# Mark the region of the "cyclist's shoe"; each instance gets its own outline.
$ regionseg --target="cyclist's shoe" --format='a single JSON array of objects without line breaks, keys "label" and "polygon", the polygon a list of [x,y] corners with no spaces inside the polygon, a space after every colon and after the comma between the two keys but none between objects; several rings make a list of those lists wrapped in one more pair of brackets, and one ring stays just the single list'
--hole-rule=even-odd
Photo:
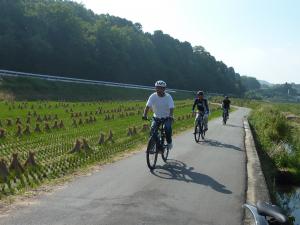
[{"label": "cyclist's shoe", "polygon": [[171,143],[169,143],[167,147],[169,151],[170,150],[173,148],[173,144]]}]

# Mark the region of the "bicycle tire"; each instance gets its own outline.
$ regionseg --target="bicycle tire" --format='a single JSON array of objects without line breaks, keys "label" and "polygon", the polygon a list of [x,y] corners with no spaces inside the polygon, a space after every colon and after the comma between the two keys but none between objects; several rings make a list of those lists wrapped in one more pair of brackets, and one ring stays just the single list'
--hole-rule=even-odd
[{"label": "bicycle tire", "polygon": [[223,125],[226,125],[227,119],[226,113],[224,111],[223,113]]},{"label": "bicycle tire", "polygon": [[205,135],[204,126],[203,121],[200,126],[201,130],[200,128],[200,134],[203,141],[205,137]]},{"label": "bicycle tire", "polygon": [[148,168],[151,170],[155,169],[156,164],[157,160],[158,153],[157,149],[157,145],[156,141],[154,137],[151,137],[148,142],[146,153],[146,159]]},{"label": "bicycle tire", "polygon": [[199,143],[200,139],[200,134],[201,136],[200,131],[200,126],[198,122],[195,127],[194,134],[195,142],[198,143]]},{"label": "bicycle tire", "polygon": [[162,153],[161,152],[161,156],[164,162],[167,162],[168,157],[169,153],[169,151],[168,147],[164,147],[164,149]]}]

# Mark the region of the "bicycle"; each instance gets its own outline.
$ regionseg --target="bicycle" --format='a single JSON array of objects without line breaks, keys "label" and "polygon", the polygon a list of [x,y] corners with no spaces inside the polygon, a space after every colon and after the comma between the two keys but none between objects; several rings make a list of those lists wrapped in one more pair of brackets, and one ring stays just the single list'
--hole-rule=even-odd
[{"label": "bicycle", "polygon": [[205,136],[204,121],[204,113],[199,113],[197,118],[196,121],[195,127],[194,130],[194,136],[196,143],[199,143],[200,141],[200,135],[202,139],[203,140]]},{"label": "bicycle", "polygon": [[281,209],[277,206],[266,202],[258,201],[256,205],[248,204],[244,204],[243,207],[249,209],[254,218],[255,222],[255,225],[266,225],[285,224],[288,220],[288,219]]},{"label": "bicycle", "polygon": [[223,120],[223,125],[226,125],[226,123],[228,119],[228,109],[224,108],[223,109],[223,116],[222,114]]},{"label": "bicycle", "polygon": [[171,118],[163,118],[161,119],[157,118],[153,118],[156,122],[158,124],[157,129],[157,131],[152,133],[148,141],[148,143],[146,152],[146,156],[147,164],[150,170],[156,169],[155,168],[156,164],[158,155],[160,153],[163,160],[165,162],[167,161],[169,154],[169,149],[166,141],[165,126],[165,121]]}]

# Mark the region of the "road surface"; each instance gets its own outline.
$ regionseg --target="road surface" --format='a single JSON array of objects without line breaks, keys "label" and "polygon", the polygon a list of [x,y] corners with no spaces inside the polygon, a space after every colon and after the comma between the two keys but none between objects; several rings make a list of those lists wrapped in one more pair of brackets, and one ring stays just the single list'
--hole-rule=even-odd
[{"label": "road surface", "polygon": [[56,191],[50,195],[41,195],[34,204],[14,210],[7,215],[0,218],[0,224],[19,225],[29,224],[36,225],[52,224],[59,225],[65,224],[76,225],[90,224],[105,225],[155,225],[159,224],[166,225],[170,224],[199,225],[241,225],[243,217],[243,211],[241,206],[245,199],[245,180],[246,182],[243,119],[249,113],[248,109],[240,108],[231,114],[227,126],[222,126],[220,118],[209,122],[209,129],[205,141],[198,144],[193,141],[192,129],[174,137],[174,144],[168,164],[164,164],[160,157],[158,161],[159,167],[152,174],[147,167],[145,159],[145,153],[141,152],[113,164],[104,166],[100,171],[94,173],[90,176],[81,177],[72,182],[62,189]]}]

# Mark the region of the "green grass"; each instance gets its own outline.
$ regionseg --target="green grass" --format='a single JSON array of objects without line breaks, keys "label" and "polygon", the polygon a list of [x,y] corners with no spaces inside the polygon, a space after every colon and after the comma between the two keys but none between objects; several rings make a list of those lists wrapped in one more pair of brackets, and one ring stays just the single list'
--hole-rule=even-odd
[{"label": "green grass", "polygon": [[[257,145],[262,167],[264,172],[269,191],[273,202],[278,204],[288,213],[290,210],[287,204],[282,204],[283,202],[278,199],[277,188],[279,183],[287,185],[299,185],[300,181],[300,131],[298,122],[286,119],[286,114],[293,113],[299,115],[299,105],[293,104],[264,104],[254,109],[251,114],[249,120],[255,139]],[[293,216],[290,216],[290,220],[293,221]]]},{"label": "green grass", "polygon": [[297,122],[291,121],[286,118],[286,114],[291,112],[298,113],[296,108],[299,106],[295,105],[292,107],[291,105],[278,104],[272,105],[268,104],[255,108],[249,118],[249,121],[256,135],[257,142],[260,148],[264,150],[270,157],[278,170],[288,170],[299,171],[297,176],[300,176],[300,154],[299,143],[300,130],[298,126],[297,127]]},{"label": "green grass", "polygon": [[[36,161],[38,166],[26,168],[24,172],[9,170],[9,174],[6,181],[0,168],[0,198],[16,194],[28,189],[36,187],[48,181],[63,177],[86,166],[104,162],[110,159],[117,154],[128,149],[132,149],[141,144],[146,144],[149,131],[142,131],[142,127],[149,124],[141,120],[141,116],[146,101],[108,101],[86,102],[73,102],[37,101],[35,102],[0,102],[0,128],[5,129],[5,137],[0,138],[0,158],[9,167],[13,153],[18,153],[19,162],[23,165],[27,159],[29,151],[34,152]],[[176,106],[175,115],[176,119],[173,127],[175,134],[193,126],[194,119],[191,115],[191,110],[192,100],[181,100],[175,102]],[[82,150],[77,153],[69,153],[74,146],[76,139],[83,139],[87,139],[90,149],[86,151]],[[103,133],[107,139],[110,129],[113,133],[113,143],[109,142],[102,144],[98,144],[100,133]],[[211,105],[212,110],[211,119],[221,115],[220,109]],[[64,128],[52,128],[56,120],[59,122],[63,120]],[[21,128],[22,134],[17,137],[17,117],[21,122]],[[129,127],[137,129],[137,134],[130,136],[127,135]],[[40,123],[41,132],[34,132],[37,123]],[[30,134],[24,134],[24,130],[27,124],[30,129]],[[85,120],[91,118],[96,118],[96,122],[86,123]],[[46,131],[44,127],[45,123],[49,123],[50,131]],[[13,121],[11,126],[7,126],[7,120]],[[104,120],[109,115],[115,119]],[[84,124],[80,125],[78,123],[81,117]],[[73,127],[73,120],[76,120],[77,127]],[[37,121],[39,115],[43,121]],[[191,136],[191,142],[194,140]],[[74,117],[77,113],[78,117]]]},{"label": "green grass", "polygon": [[[232,104],[245,107],[250,107],[252,111],[249,117],[249,122],[252,130],[264,173],[271,196],[273,202],[281,203],[276,198],[277,186],[276,182],[285,182],[288,184],[299,184],[300,180],[300,124],[298,119],[287,119],[286,116],[292,114],[300,117],[300,104],[282,103],[278,103],[245,99],[236,99],[232,99]],[[216,98],[217,101],[221,101],[221,98]]]},{"label": "green grass", "polygon": [[[87,101],[110,100],[142,100],[147,98],[154,90],[133,89],[129,88],[113,87],[89,84],[85,84],[69,83],[57,81],[50,81],[33,78],[21,78],[3,77],[0,83],[0,99],[28,100],[47,100],[62,101],[60,100],[69,101]],[[174,99],[188,99],[193,97],[193,93],[183,91],[171,92]]]}]

